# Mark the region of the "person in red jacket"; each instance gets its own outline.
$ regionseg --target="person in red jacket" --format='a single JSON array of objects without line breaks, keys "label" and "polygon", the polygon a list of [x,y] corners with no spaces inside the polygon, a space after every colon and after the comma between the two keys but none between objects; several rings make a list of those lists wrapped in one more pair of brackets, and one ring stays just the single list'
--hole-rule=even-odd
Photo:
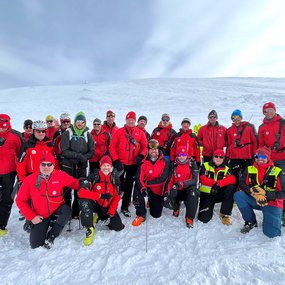
[{"label": "person in red jacket", "polygon": [[173,129],[172,124],[170,121],[170,115],[166,113],[165,113],[163,114],[162,115],[161,120],[158,125],[153,131],[151,135],[151,139],[157,139],[159,143],[159,147],[163,154],[166,159],[170,159],[170,149],[174,139],[174,136],[177,132]]},{"label": "person in red jacket", "polygon": [[113,136],[114,132],[115,132],[119,129],[115,122],[115,114],[112,110],[108,110],[106,114],[106,119],[103,124],[102,127],[103,130],[109,133],[111,137]]},{"label": "person in red jacket", "polygon": [[27,119],[26,121],[25,119],[23,126],[24,132],[22,132],[22,136],[24,141],[25,142],[29,140],[33,132],[32,127],[33,121],[29,119]]},{"label": "person in red jacket", "polygon": [[211,161],[203,163],[200,172],[200,201],[198,213],[198,219],[204,223],[208,223],[213,217],[213,212],[215,204],[221,202],[220,213],[220,217],[223,224],[228,225],[232,224],[231,218],[231,214],[233,206],[234,201],[233,196],[236,190],[236,185],[235,187],[236,179],[230,169],[225,162],[225,155],[224,151],[217,149],[214,153]]},{"label": "person in red jacket", "polygon": [[270,157],[271,153],[270,149],[261,146],[256,152],[254,164],[247,167],[240,180],[240,187],[241,191],[239,191],[234,194],[234,198],[245,222],[244,226],[240,230],[244,235],[257,226],[257,222],[254,210],[261,210],[263,214],[263,222],[262,220],[263,233],[267,236],[271,238],[281,235],[281,223],[283,204],[285,197],[285,175],[281,168],[274,166],[273,162]]},{"label": "person in red jacket", "polygon": [[[50,250],[56,236],[57,238],[71,217],[71,210],[70,206],[66,205],[63,198],[65,187],[71,187],[75,189],[79,189],[79,183],[77,179],[75,179],[64,172],[54,169],[55,159],[53,155],[46,153],[41,159],[39,170],[27,177],[21,186],[15,201],[20,211],[25,217],[32,224],[30,234],[30,244],[33,249],[42,246]],[[51,222],[55,217],[56,220],[51,228],[49,229]]]},{"label": "person in red jacket", "polygon": [[[54,140],[53,139],[55,133],[58,129],[57,125],[56,127],[56,121],[58,120],[51,115],[48,115],[46,118],[47,129],[46,130],[46,135],[50,140]],[[58,126],[58,121],[57,124]]]},{"label": "person in red jacket", "polygon": [[93,238],[95,231],[93,223],[93,213],[97,213],[99,220],[101,220],[103,225],[108,226],[110,230],[120,231],[125,227],[117,211],[118,204],[120,200],[120,197],[117,192],[117,186],[119,186],[120,180],[116,175],[116,169],[112,174],[112,159],[108,156],[103,156],[100,161],[100,171],[97,171],[90,174],[86,180],[82,180],[80,184],[81,187],[78,193],[81,212],[81,224],[87,229],[84,241],[84,245],[89,245],[93,242]]},{"label": "person in red jacket", "polygon": [[9,219],[13,201],[11,197],[15,180],[16,172],[16,166],[17,158],[19,154],[22,142],[21,135],[20,133],[12,129],[10,121],[10,116],[6,114],[0,114],[0,236],[6,235],[8,231],[7,231],[6,227]]},{"label": "person in red jacket", "polygon": [[186,147],[187,153],[188,158],[191,158],[195,160],[198,167],[199,169],[201,161],[200,154],[200,149],[197,138],[194,132],[193,132],[191,128],[190,130],[191,122],[189,118],[184,118],[181,123],[181,128],[179,132],[174,136],[174,140],[170,151],[170,160],[175,162],[175,158],[177,154],[177,148],[181,146]]},{"label": "person in red jacket", "polygon": [[89,167],[90,173],[94,172],[95,170],[100,168],[100,166],[99,162],[102,157],[109,154],[109,150],[111,135],[107,132],[103,130],[101,120],[97,118],[93,120],[93,129],[91,132],[91,134],[94,140],[94,154],[90,160],[89,161]]},{"label": "person in red jacket", "polygon": [[200,128],[198,131],[197,137],[198,139],[199,145],[203,147],[202,153],[203,157],[203,162],[208,162],[212,159],[214,151],[218,149],[222,149],[227,146],[226,145],[226,133],[227,129],[225,126],[218,124],[220,123],[216,120],[218,119],[218,115],[216,111],[212,110],[208,115],[208,123]]},{"label": "person in red jacket", "polygon": [[169,160],[165,159],[162,153],[159,149],[159,144],[157,140],[151,139],[148,144],[148,148],[149,148],[147,157],[143,161],[138,170],[136,177],[136,184],[134,192],[134,196],[133,200],[136,206],[136,217],[132,223],[133,226],[139,226],[145,221],[146,217],[145,197],[148,196],[149,206],[149,211],[151,216],[158,219],[161,215],[163,207],[162,204],[165,191],[165,185],[168,179],[169,173]]},{"label": "person in red jacket", "polygon": [[197,188],[198,174],[198,168],[196,162],[192,159],[188,157],[187,146],[179,146],[176,150],[176,156],[172,166],[172,172],[170,180],[168,186],[168,195],[167,199],[171,200],[171,208],[173,208],[173,217],[179,217],[180,211],[180,201],[184,201],[186,208],[185,220],[187,228],[193,228],[193,223],[197,209],[198,203],[198,199],[199,193]]},{"label": "person in red jacket", "polygon": [[147,141],[151,140],[150,139],[150,135],[146,130],[145,128],[147,124],[147,117],[143,115],[142,115],[138,118],[137,123],[137,127],[143,131],[145,133]]},{"label": "person in red jacket", "polygon": [[240,174],[245,170],[248,165],[252,164],[257,147],[257,134],[254,125],[253,125],[246,121],[242,121],[242,115],[241,111],[237,109],[232,112],[231,118],[233,122],[232,126],[227,129],[227,146],[226,157],[230,160],[230,164],[232,171],[236,178],[237,185],[238,185]]},{"label": "person in red jacket", "polygon": [[142,161],[147,154],[147,141],[144,132],[135,126],[136,118],[135,112],[130,111],[126,116],[126,122],[125,126],[117,130],[114,134],[111,140],[110,149],[110,155],[114,162],[114,166],[119,172],[123,170],[126,172],[121,175],[121,190],[123,193],[122,203],[121,208],[121,212],[127,217],[131,216],[129,209],[128,209],[131,201],[134,178],[136,174],[138,166]]}]

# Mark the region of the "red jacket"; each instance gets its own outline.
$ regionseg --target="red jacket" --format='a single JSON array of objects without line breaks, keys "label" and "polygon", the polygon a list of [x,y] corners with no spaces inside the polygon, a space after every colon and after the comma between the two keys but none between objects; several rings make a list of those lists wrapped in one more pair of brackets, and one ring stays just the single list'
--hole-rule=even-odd
[{"label": "red jacket", "polygon": [[209,123],[208,123],[200,128],[197,135],[198,141],[200,146],[203,146],[202,156],[213,156],[214,151],[218,149],[222,149],[227,146],[226,145],[226,133],[227,129],[226,127],[221,125],[217,122],[214,126]]},{"label": "red jacket", "polygon": [[102,129],[108,133],[112,136],[114,135],[114,133],[119,129],[118,125],[117,127],[115,122],[114,121],[113,126],[110,127],[107,123],[107,121],[103,121],[105,122],[102,125]]},{"label": "red jacket", "polygon": [[22,132],[22,137],[24,142],[28,141],[30,139],[31,135],[31,134],[24,132]]},{"label": "red jacket", "polygon": [[[106,177],[104,174],[100,169],[99,174],[99,178],[100,176],[99,182],[98,182],[93,185],[91,190],[87,190],[83,188],[79,189],[78,196],[81,198],[89,199],[97,201],[98,205],[102,207],[103,208],[108,208],[107,214],[114,216],[118,206],[119,200],[120,202],[120,197],[117,192],[116,187],[110,180],[111,176],[110,172]],[[102,199],[100,198],[100,194],[106,194],[109,193],[112,195],[112,198],[108,200],[106,199]]]},{"label": "red jacket", "polygon": [[[117,130],[114,134],[111,140],[110,149],[110,153],[111,157],[114,161],[119,159],[123,164],[128,165],[135,165],[135,159],[140,155],[146,156],[148,151],[147,146],[147,142],[146,137],[143,131],[136,127],[132,128],[125,126]],[[132,138],[135,140],[133,142]]]},{"label": "red jacket", "polygon": [[253,125],[245,121],[243,121],[238,127],[234,124],[227,129],[227,147],[226,156],[231,159],[252,159],[256,153],[257,147],[257,137],[255,129]]},{"label": "red jacket", "polygon": [[191,129],[187,130],[186,132],[181,129],[180,130],[180,131],[175,135],[173,144],[170,151],[170,161],[174,161],[176,156],[177,148],[181,146],[186,147],[189,159],[191,157],[195,159],[196,163],[201,161],[200,154],[200,149],[198,143],[197,137],[196,136]]},{"label": "red jacket", "polygon": [[277,140],[276,133],[277,135],[279,131],[280,121],[282,118],[281,116],[277,114],[271,121],[269,121],[265,118],[264,117],[263,124],[259,126],[258,135],[258,139],[259,147],[268,146],[271,150],[271,158],[273,161],[278,160],[285,160],[285,125],[283,125],[280,136],[279,146],[276,150],[274,147],[274,144]]},{"label": "red jacket", "polygon": [[0,147],[0,175],[4,175],[15,171],[16,169],[16,165],[22,142],[21,135],[20,133],[10,128],[4,133],[0,133],[0,139],[4,141],[3,145],[1,146]]},{"label": "red jacket", "polygon": [[169,161],[164,158],[163,154],[160,154],[157,160],[153,162],[148,156],[144,159],[138,170],[136,178],[136,185],[141,192],[144,189],[148,188],[157,195],[164,196],[164,188],[168,178],[169,174]]},{"label": "red jacket", "polygon": [[46,131],[46,137],[47,137],[51,140],[53,140],[54,136],[54,135],[59,128],[57,127],[49,127],[51,128],[47,128]]},{"label": "red jacket", "polygon": [[45,218],[49,217],[52,214],[63,204],[65,203],[63,198],[64,192],[65,187],[71,188],[77,190],[79,186],[78,180],[74,178],[62,171],[54,170],[51,175],[48,181],[40,177],[40,172],[38,171],[32,174],[26,178],[20,188],[17,196],[15,201],[20,211],[25,217],[27,220],[31,221],[35,216],[39,215]]},{"label": "red jacket", "polygon": [[98,161],[105,155],[109,152],[110,138],[110,134],[101,128],[101,130],[98,135],[96,133],[94,129],[91,132],[91,134],[94,140],[94,153],[93,157],[88,161],[92,162],[96,162]]},{"label": "red jacket", "polygon": [[19,161],[17,165],[17,172],[19,181],[23,182],[26,176],[30,175],[32,173],[39,171],[39,166],[42,158],[44,154],[49,153],[54,154],[54,150],[52,146],[52,141],[51,141],[47,138],[46,138],[42,141],[38,141],[33,135],[30,140],[23,145],[22,153],[20,157]]}]

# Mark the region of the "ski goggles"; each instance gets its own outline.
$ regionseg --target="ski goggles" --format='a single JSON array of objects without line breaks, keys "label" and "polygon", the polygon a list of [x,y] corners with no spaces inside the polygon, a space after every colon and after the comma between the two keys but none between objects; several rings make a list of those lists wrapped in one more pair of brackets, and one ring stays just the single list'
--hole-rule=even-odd
[{"label": "ski goggles", "polygon": [[241,117],[236,115],[234,116],[232,116],[231,119],[233,120],[237,119],[241,119]]},{"label": "ski goggles", "polygon": [[148,145],[149,149],[158,149],[159,145],[158,141],[156,140],[152,139],[150,140]]},{"label": "ski goggles", "polygon": [[35,130],[36,133],[46,133],[46,130]]},{"label": "ski goggles", "polygon": [[178,156],[181,157],[187,157],[187,153],[179,153]]},{"label": "ski goggles", "polygon": [[267,156],[263,154],[256,154],[255,157],[256,159],[265,160],[267,159]]},{"label": "ski goggles", "polygon": [[41,162],[41,166],[44,167],[51,167],[53,164],[54,163],[48,162],[47,163]]}]

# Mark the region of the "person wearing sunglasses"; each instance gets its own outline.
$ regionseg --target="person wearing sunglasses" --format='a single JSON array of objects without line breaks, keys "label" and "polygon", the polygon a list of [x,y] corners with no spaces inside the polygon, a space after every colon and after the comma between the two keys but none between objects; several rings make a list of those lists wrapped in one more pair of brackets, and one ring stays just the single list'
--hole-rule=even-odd
[{"label": "person wearing sunglasses", "polygon": [[260,221],[262,224],[263,233],[268,237],[272,238],[281,235],[281,226],[283,203],[285,196],[285,175],[281,168],[275,166],[271,158],[271,149],[264,147],[260,147],[256,152],[254,163],[247,167],[241,178],[239,188],[242,189],[234,194],[234,198],[241,213],[242,217],[245,222],[244,226],[240,229],[241,233],[245,234],[257,227],[257,219],[254,210],[258,210],[262,211],[263,217],[262,221]]},{"label": "person wearing sunglasses", "polygon": [[232,112],[231,116],[232,122],[232,126],[227,129],[226,138],[227,136],[227,147],[226,156],[229,161],[232,171],[236,178],[236,185],[238,185],[240,176],[246,168],[248,166],[252,164],[257,147],[257,134],[254,125],[246,121],[242,121],[243,117],[242,112],[237,109]]},{"label": "person wearing sunglasses", "polygon": [[47,123],[46,135],[49,139],[53,140],[54,136],[54,135],[59,128],[56,125],[56,121],[58,120],[51,115],[47,115],[49,116],[46,116],[46,125]]},{"label": "person wearing sunglasses", "polygon": [[13,186],[15,181],[16,173],[16,164],[17,158],[19,154],[22,143],[22,137],[20,133],[12,129],[10,116],[7,114],[0,114],[0,237],[6,235],[9,231],[6,229],[10,215],[13,202],[11,195],[13,191]]},{"label": "person wearing sunglasses", "polygon": [[225,152],[221,149],[217,149],[213,154],[212,159],[208,162],[203,163],[200,172],[200,200],[198,214],[198,220],[204,223],[208,223],[212,219],[215,205],[217,203],[221,203],[220,212],[219,216],[221,220],[224,225],[232,225],[231,215],[234,201],[233,196],[236,190],[236,178],[232,173],[230,168],[226,165],[225,158]]},{"label": "person wearing sunglasses", "polygon": [[158,140],[160,149],[164,155],[165,158],[169,160],[170,158],[170,149],[174,139],[176,132],[173,128],[172,124],[170,121],[170,115],[166,113],[165,113],[161,115],[161,120],[156,128],[153,130],[150,138]]},{"label": "person wearing sunglasses", "polygon": [[25,119],[23,126],[24,132],[22,132],[22,135],[24,142],[28,141],[33,132],[32,127],[33,121],[29,119],[27,119],[26,121]]},{"label": "person wearing sunglasses", "polygon": [[208,123],[200,128],[198,131],[197,136],[199,144],[199,145],[203,147],[202,154],[203,158],[203,162],[209,162],[212,158],[213,154],[216,149],[222,149],[227,146],[226,145],[226,132],[227,128],[224,126],[219,124],[218,120],[218,116],[217,111],[213,110],[209,112],[208,117]]},{"label": "person wearing sunglasses", "polygon": [[63,197],[66,186],[75,189],[79,189],[79,181],[64,172],[55,169],[55,158],[52,154],[48,153],[41,157],[39,169],[24,180],[20,188],[15,201],[20,211],[30,223],[30,244],[31,248],[36,248],[42,246],[48,249],[52,247],[54,241],[59,235],[71,217],[71,210],[70,206],[66,204]]},{"label": "person wearing sunglasses", "polygon": [[115,120],[115,114],[112,110],[108,110],[106,113],[106,120],[104,121],[102,126],[103,130],[109,133],[112,138],[113,133],[119,129],[120,128],[116,125]]},{"label": "person wearing sunglasses", "polygon": [[89,162],[89,167],[90,173],[94,172],[96,169],[100,169],[100,159],[105,155],[109,155],[109,150],[111,135],[102,128],[102,123],[100,119],[96,118],[93,121],[93,128],[91,132],[94,142],[94,153]]}]

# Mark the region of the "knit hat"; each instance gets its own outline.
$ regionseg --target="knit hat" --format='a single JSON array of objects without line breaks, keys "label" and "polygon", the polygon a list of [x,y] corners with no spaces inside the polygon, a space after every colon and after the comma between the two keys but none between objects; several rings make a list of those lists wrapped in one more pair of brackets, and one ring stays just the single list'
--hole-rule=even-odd
[{"label": "knit hat", "polygon": [[115,114],[112,110],[108,110],[106,113],[106,117],[111,116],[115,116]]},{"label": "knit hat", "polygon": [[132,119],[136,120],[136,113],[132,111],[130,111],[126,116],[126,121],[128,119]]},{"label": "knit hat", "polygon": [[162,113],[161,120],[166,119],[170,120],[170,115],[168,113],[164,113],[163,115]]},{"label": "knit hat", "polygon": [[138,122],[141,120],[145,120],[147,124],[147,117],[143,115],[142,115],[138,118]]},{"label": "knit hat", "polygon": [[46,153],[46,155],[45,153],[41,159],[41,162],[52,162],[50,163],[55,164],[55,157],[50,153]]},{"label": "knit hat", "polygon": [[189,118],[184,118],[181,123],[181,125],[184,123],[189,123],[190,126],[191,124],[191,122]]},{"label": "knit hat", "polygon": [[112,167],[112,161],[110,157],[108,156],[103,156],[100,161],[100,167],[104,164],[106,163],[111,165]]},{"label": "knit hat", "polygon": [[9,115],[5,114],[0,114],[0,128],[5,128],[5,129],[10,127],[11,125],[10,126],[10,121],[11,119]]},{"label": "knit hat", "polygon": [[208,115],[208,119],[210,116],[215,116],[213,117],[218,118],[218,115],[216,111],[215,110],[211,110]]},{"label": "knit hat", "polygon": [[242,113],[239,109],[237,109],[233,111],[231,115],[231,119],[233,116],[238,116],[242,119],[243,118]]},{"label": "knit hat", "polygon": [[216,156],[225,157],[225,154],[223,150],[222,149],[218,149],[214,151],[213,156]]},{"label": "knit hat", "polygon": [[178,156],[182,154],[185,155],[187,155],[187,148],[184,146],[180,146],[179,148],[178,146],[176,153]]},{"label": "knit hat", "polygon": [[261,147],[257,149],[256,154],[264,155],[266,156],[268,160],[270,160],[271,154],[271,150],[266,147]]},{"label": "knit hat", "polygon": [[266,109],[271,108],[275,110],[276,113],[276,107],[274,103],[272,102],[268,102],[264,104],[263,107],[263,114]]},{"label": "knit hat", "polygon": [[101,124],[102,122],[99,118],[95,118],[93,121],[93,125],[95,123]]},{"label": "knit hat", "polygon": [[53,121],[54,119],[55,118],[51,115],[47,115],[49,116],[46,116],[45,120],[48,121]]},{"label": "knit hat", "polygon": [[74,123],[77,121],[84,121],[86,124],[86,117],[84,113],[82,112],[80,112],[76,114],[74,121]]},{"label": "knit hat", "polygon": [[28,126],[32,127],[33,121],[29,119],[26,119],[23,124],[23,128],[27,128]]}]

